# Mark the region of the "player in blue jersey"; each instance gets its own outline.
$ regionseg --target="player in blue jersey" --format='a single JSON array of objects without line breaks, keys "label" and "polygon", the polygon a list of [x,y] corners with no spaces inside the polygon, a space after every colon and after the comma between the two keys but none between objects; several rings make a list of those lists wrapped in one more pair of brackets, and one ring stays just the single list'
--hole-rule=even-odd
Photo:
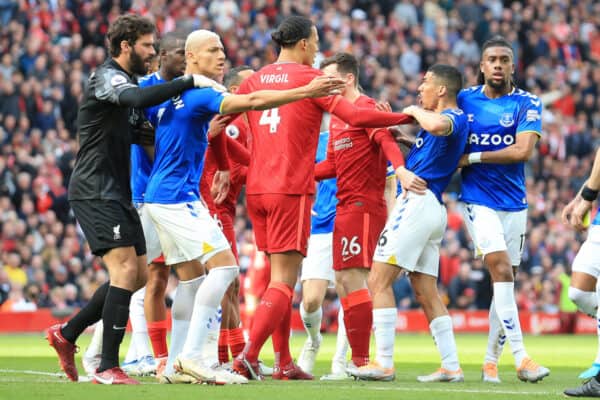
[{"label": "player in blue jersey", "polygon": [[[157,114],[158,122],[155,141],[155,157],[144,200],[149,213],[156,226],[166,263],[176,268],[184,268],[198,258],[210,271],[197,290],[183,346],[175,361],[175,369],[204,382],[229,383],[247,383],[246,378],[218,367],[217,344],[219,325],[217,311],[224,293],[238,274],[238,266],[229,244],[219,227],[200,200],[199,185],[207,143],[207,133],[211,119],[216,115],[238,113],[253,109],[267,109],[308,97],[321,97],[341,88],[343,81],[322,75],[305,86],[287,91],[261,91],[244,95],[231,94],[213,89],[205,90],[190,90],[162,105]],[[225,60],[224,48],[218,35],[207,30],[197,30],[189,35],[185,43],[186,63],[186,73],[194,71],[211,78],[222,76]],[[226,196],[229,180],[228,162],[225,151],[226,147],[214,142],[219,171],[214,175],[218,194],[216,201]],[[204,347],[209,342],[215,344],[213,352],[212,345],[204,352]],[[218,135],[225,141],[225,135]]]},{"label": "player in blue jersey", "polygon": [[[576,196],[563,210],[562,219],[564,224],[569,224],[578,230],[588,229],[587,239],[582,245],[573,262],[569,296],[583,313],[597,318],[599,289],[597,282],[600,275],[600,213],[598,211],[590,226],[590,213],[594,202],[598,196],[598,191],[600,187],[600,150],[598,150],[590,176]],[[595,360],[589,369],[580,374],[579,379],[590,379],[600,373],[600,345]],[[600,341],[600,321],[598,327],[598,336]],[[600,394],[599,389],[596,394]]]},{"label": "player in blue jersey", "polygon": [[[598,335],[600,340],[600,315],[598,311],[598,305],[600,298],[600,286],[595,286],[600,272],[600,207],[590,226],[589,219],[593,204],[597,199],[600,189],[600,148],[596,153],[590,176],[576,196],[563,210],[562,219],[564,224],[568,224],[580,231],[588,229],[588,235],[573,262],[573,276],[577,272],[580,282],[592,284],[596,287],[595,292],[589,291],[585,294],[594,294],[595,298],[588,297],[585,304],[577,303],[580,309],[590,315],[596,316],[598,323]],[[600,397],[600,372],[597,365],[599,361],[597,357],[593,366],[582,374],[584,379],[589,380],[579,387],[565,390],[564,395],[575,397]]]},{"label": "player in blue jersey", "polygon": [[493,37],[484,43],[481,62],[480,85],[463,90],[458,97],[458,106],[469,116],[470,128],[467,153],[461,159],[462,173],[462,189],[460,197],[466,226],[474,243],[477,255],[481,256],[491,275],[493,283],[493,298],[490,310],[490,329],[482,376],[485,382],[499,383],[497,364],[505,340],[509,341],[515,360],[518,378],[524,381],[537,382],[549,374],[549,370],[535,363],[528,355],[524,347],[514,292],[514,274],[521,261],[521,255],[526,235],[527,215],[527,202],[524,170],[525,162],[531,157],[536,142],[541,134],[541,101],[538,97],[515,87],[512,81],[514,55],[510,43],[501,37]]},{"label": "player in blue jersey", "polygon": [[442,200],[442,194],[449,182],[465,149],[468,131],[467,117],[456,105],[456,95],[462,87],[462,74],[452,66],[437,64],[428,69],[418,90],[422,107],[410,106],[402,111],[411,116],[422,126],[408,155],[405,167],[399,167],[397,172],[402,190],[380,236],[368,281],[373,301],[373,324],[376,343],[376,360],[349,373],[361,379],[389,381],[395,379],[393,356],[397,312],[392,285],[403,268],[409,273],[413,289],[428,319],[433,337],[442,359],[442,367],[433,374],[417,378],[422,382],[458,382],[465,379],[458,360],[451,319],[437,291],[437,279],[439,267],[439,250],[447,222],[446,210]]}]

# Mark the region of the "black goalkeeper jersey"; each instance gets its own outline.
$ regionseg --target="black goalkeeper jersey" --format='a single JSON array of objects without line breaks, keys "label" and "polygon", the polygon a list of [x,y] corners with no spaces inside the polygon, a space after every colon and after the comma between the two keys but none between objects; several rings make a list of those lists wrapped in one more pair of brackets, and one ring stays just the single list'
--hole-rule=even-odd
[{"label": "black goalkeeper jersey", "polygon": [[119,104],[119,95],[125,90],[137,86],[135,78],[130,76],[114,60],[109,59],[91,75],[78,113],[79,141],[80,146],[69,186],[69,200],[85,200],[90,199],[117,200],[131,202],[130,175],[130,151],[132,139],[130,120],[140,113],[130,107]]}]

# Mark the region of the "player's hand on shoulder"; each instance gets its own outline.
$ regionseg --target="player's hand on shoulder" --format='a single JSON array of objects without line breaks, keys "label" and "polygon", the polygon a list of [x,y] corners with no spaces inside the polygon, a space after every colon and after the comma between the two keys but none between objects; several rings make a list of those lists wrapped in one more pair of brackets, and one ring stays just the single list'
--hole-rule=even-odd
[{"label": "player's hand on shoulder", "polygon": [[230,185],[230,171],[226,170],[218,170],[215,174],[211,188],[211,194],[216,205],[217,204],[221,204],[226,198],[229,191]]},{"label": "player's hand on shoulder", "polygon": [[219,92],[225,92],[227,91],[225,87],[214,80],[200,74],[193,74],[194,87],[199,88],[206,88],[210,87]]},{"label": "player's hand on shoulder", "polygon": [[402,188],[403,194],[403,198],[407,196],[409,191],[420,195],[424,195],[426,191],[427,187],[427,182],[415,174],[411,171],[402,166],[397,168],[395,172],[397,177],[400,182]]},{"label": "player's hand on shoulder", "polygon": [[320,75],[315,77],[312,81],[305,86],[306,89],[310,95],[309,97],[317,98],[318,97],[323,97],[337,94],[341,93],[345,84],[344,80],[332,76],[324,75]]}]

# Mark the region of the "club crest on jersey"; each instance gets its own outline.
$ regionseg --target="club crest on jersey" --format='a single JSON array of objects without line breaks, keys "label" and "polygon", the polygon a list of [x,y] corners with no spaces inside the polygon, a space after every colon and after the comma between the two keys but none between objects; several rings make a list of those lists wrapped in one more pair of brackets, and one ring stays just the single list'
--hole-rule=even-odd
[{"label": "club crest on jersey", "polygon": [[510,113],[504,113],[500,119],[499,121],[500,125],[507,128],[513,126],[515,122],[512,114]]},{"label": "club crest on jersey", "polygon": [[236,139],[238,138],[240,133],[238,127],[234,125],[228,125],[225,129],[226,134],[230,137],[234,139]]}]

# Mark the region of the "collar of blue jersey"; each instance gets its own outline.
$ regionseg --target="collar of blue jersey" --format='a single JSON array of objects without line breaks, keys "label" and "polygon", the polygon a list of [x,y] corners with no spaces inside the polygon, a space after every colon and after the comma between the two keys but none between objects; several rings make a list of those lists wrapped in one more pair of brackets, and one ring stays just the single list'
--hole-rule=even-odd
[{"label": "collar of blue jersey", "polygon": [[[510,96],[513,94],[514,94],[517,89],[515,86],[513,86],[511,91],[505,95]],[[481,93],[485,95],[484,90],[486,86],[484,83],[482,86],[481,84]]]}]

